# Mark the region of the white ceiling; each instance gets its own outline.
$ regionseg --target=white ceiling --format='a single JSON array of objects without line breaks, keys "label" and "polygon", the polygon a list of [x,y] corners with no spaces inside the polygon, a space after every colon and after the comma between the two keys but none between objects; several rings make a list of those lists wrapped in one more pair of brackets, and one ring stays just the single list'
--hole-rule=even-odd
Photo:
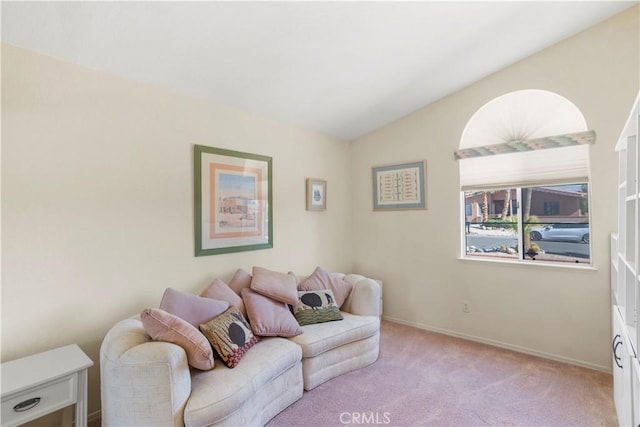
[{"label": "white ceiling", "polygon": [[637,4],[633,1],[505,2],[414,2],[304,2],[204,2],[12,2],[2,1],[2,41],[48,55],[134,80],[162,86],[178,92],[230,106],[346,140],[354,139],[466,86],[492,73]]}]

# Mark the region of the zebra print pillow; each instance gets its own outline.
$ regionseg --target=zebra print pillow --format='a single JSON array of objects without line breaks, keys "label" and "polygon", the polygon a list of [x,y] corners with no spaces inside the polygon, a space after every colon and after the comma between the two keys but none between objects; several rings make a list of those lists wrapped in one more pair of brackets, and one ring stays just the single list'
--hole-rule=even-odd
[{"label": "zebra print pillow", "polygon": [[298,302],[293,308],[293,312],[296,319],[301,326],[306,325],[331,321],[342,320],[343,317],[336,303],[332,291],[328,289],[323,290],[309,291],[298,291]]},{"label": "zebra print pillow", "polygon": [[237,307],[231,306],[222,314],[214,318],[208,322],[200,325],[200,329],[212,346],[225,365],[230,368],[234,368],[249,349],[258,342],[259,338],[253,334],[249,325]]}]

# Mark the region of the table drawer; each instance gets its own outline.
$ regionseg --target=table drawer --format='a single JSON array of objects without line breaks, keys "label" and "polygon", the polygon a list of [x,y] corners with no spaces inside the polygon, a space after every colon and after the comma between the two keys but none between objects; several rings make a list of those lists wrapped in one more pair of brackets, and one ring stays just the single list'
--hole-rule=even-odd
[{"label": "table drawer", "polygon": [[70,375],[17,394],[3,397],[1,407],[1,423],[3,427],[18,425],[73,404],[77,402],[77,374]]}]

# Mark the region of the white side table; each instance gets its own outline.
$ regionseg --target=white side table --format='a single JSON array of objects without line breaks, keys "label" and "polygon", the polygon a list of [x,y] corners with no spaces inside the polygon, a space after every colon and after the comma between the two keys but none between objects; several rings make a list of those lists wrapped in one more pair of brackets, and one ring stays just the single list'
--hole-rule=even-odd
[{"label": "white side table", "polygon": [[11,427],[19,425],[74,404],[76,427],[86,427],[87,421],[87,370],[94,364],[77,345],[74,344],[7,362],[1,364],[1,427]]}]

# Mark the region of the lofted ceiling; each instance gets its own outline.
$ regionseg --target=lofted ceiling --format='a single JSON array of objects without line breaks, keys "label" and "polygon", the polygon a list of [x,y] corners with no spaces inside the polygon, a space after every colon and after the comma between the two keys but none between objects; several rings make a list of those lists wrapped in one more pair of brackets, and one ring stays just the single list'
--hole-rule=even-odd
[{"label": "lofted ceiling", "polygon": [[1,2],[1,37],[3,42],[136,81],[157,85],[181,93],[229,106],[346,140],[354,139],[477,81],[486,76],[638,4],[637,1],[525,1],[497,2],[411,1],[339,2],[222,1],[60,2]]}]

